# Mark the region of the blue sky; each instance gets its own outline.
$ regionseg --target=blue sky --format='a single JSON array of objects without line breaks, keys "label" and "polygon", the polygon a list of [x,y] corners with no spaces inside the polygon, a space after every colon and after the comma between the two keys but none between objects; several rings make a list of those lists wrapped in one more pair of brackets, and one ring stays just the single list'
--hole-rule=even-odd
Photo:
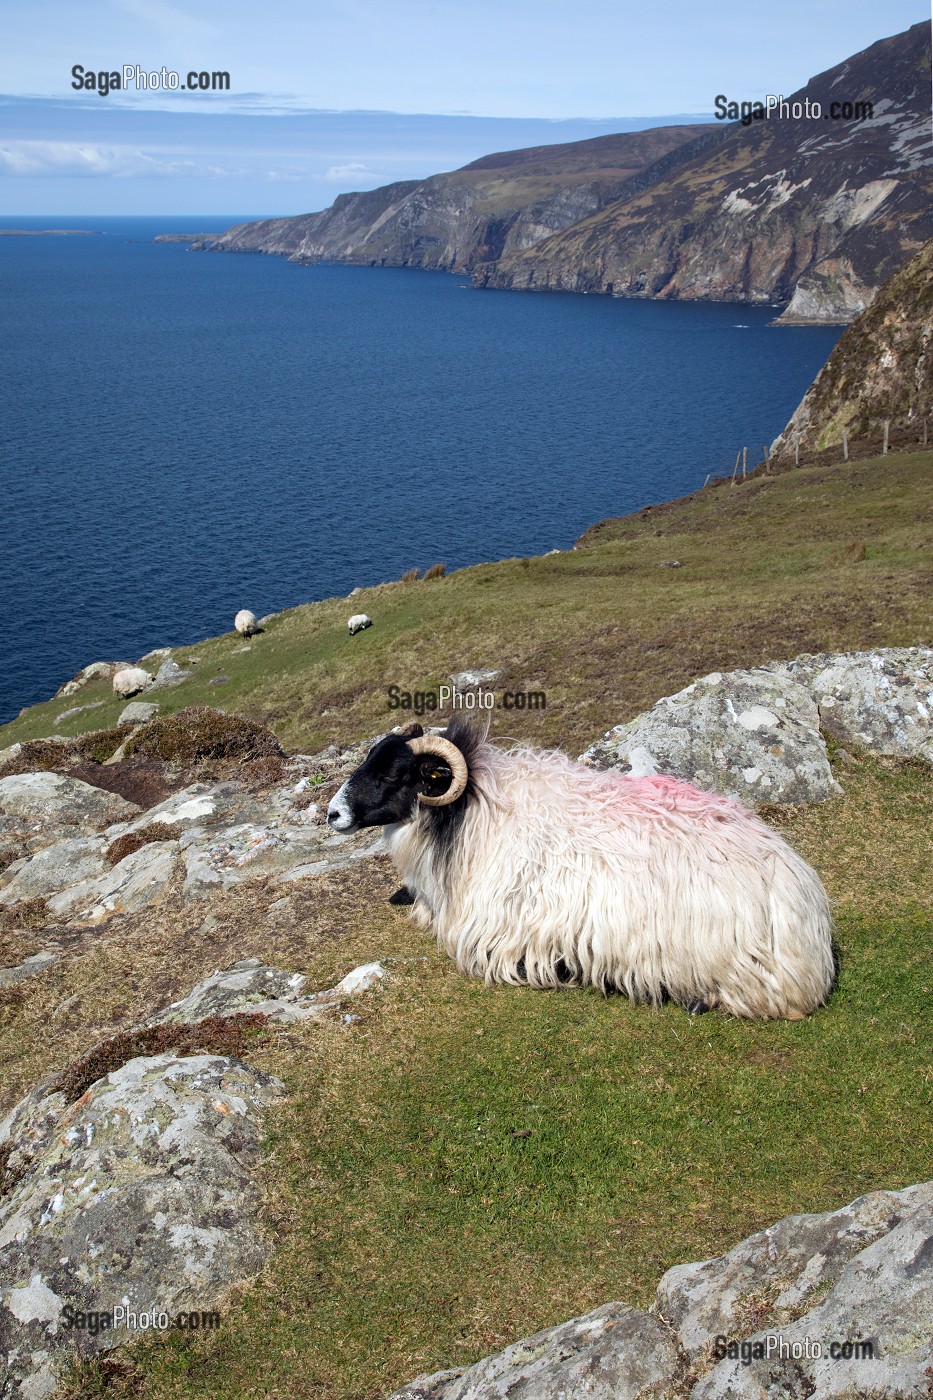
[{"label": "blue sky", "polygon": [[[566,140],[710,113],[717,92],[739,99],[794,91],[815,74],[882,37],[927,17],[922,0],[784,0],[776,7],[736,0],[657,0],[652,6],[623,0],[426,0],[238,0],[84,0],[6,0],[0,95],[0,209],[4,214],[289,213],[323,207],[339,192],[450,169],[495,149]],[[136,64],[145,69],[229,71],[229,94],[115,92],[106,97],[71,90],[74,64],[95,72]]]}]

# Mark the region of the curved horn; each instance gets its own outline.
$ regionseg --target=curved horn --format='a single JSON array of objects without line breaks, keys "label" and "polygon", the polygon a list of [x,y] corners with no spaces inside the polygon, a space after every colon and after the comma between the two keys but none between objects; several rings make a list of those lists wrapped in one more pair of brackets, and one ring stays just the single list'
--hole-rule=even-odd
[{"label": "curved horn", "polygon": [[459,749],[449,741],[439,736],[426,736],[409,740],[408,745],[414,754],[431,754],[448,762],[452,772],[452,779],[448,790],[442,795],[434,797],[419,794],[419,801],[426,806],[441,806],[448,805],[457,800],[465,790],[469,776],[467,764]]}]

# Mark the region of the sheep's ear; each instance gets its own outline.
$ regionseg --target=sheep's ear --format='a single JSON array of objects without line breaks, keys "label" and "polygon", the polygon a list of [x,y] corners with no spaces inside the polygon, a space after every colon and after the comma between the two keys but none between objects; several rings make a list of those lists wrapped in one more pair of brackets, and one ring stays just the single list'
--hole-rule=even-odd
[{"label": "sheep's ear", "polygon": [[452,770],[450,766],[444,759],[435,755],[428,754],[420,756],[418,786],[426,797],[439,797],[444,795],[451,786],[452,778]]},{"label": "sheep's ear", "polygon": [[411,722],[403,726],[396,727],[392,732],[400,737],[404,739],[423,737],[424,731],[422,725],[417,722]]}]

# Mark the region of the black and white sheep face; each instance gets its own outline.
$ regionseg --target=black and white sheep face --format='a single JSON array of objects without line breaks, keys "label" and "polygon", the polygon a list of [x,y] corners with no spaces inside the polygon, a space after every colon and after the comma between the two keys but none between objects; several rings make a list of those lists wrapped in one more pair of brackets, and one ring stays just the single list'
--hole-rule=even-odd
[{"label": "black and white sheep face", "polygon": [[327,819],[332,829],[346,833],[365,827],[402,823],[411,819],[419,807],[419,796],[437,797],[446,792],[452,781],[452,769],[444,759],[432,754],[415,754],[402,736],[390,735],[375,746],[361,765],[340,788],[329,804]]}]

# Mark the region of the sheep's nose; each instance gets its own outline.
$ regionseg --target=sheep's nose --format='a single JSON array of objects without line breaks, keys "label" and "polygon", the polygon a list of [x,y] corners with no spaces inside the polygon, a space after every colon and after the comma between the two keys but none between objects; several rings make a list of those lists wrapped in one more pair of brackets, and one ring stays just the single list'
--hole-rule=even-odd
[{"label": "sheep's nose", "polygon": [[340,815],[338,811],[334,809],[329,809],[327,815],[327,821],[329,824],[333,824],[338,820]]}]

